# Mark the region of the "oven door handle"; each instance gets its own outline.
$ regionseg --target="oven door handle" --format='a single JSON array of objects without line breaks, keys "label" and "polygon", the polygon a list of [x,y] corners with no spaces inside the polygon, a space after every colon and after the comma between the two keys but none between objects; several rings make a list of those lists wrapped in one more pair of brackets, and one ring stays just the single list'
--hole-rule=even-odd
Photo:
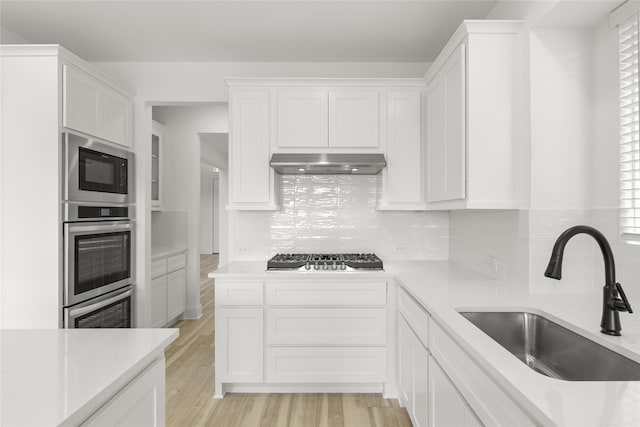
[{"label": "oven door handle", "polygon": [[112,297],[87,306],[82,307],[68,311],[71,318],[75,318],[107,306],[114,302],[116,302],[125,298],[132,295],[132,290],[127,290],[127,291]]},{"label": "oven door handle", "polygon": [[69,233],[81,233],[104,232],[124,230],[131,230],[132,226],[130,222],[124,223],[116,223],[108,222],[98,225],[81,225],[77,224],[69,225]]}]

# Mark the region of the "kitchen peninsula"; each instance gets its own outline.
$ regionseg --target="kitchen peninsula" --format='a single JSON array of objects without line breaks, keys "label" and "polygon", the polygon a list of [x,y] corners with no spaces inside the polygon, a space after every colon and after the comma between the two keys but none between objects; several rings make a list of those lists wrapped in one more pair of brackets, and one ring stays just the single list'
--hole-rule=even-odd
[{"label": "kitchen peninsula", "polygon": [[1,369],[0,424],[8,426],[25,425],[70,426],[115,425],[165,426],[165,366],[164,349],[178,337],[178,329],[50,329],[46,330],[0,330],[0,363]]}]

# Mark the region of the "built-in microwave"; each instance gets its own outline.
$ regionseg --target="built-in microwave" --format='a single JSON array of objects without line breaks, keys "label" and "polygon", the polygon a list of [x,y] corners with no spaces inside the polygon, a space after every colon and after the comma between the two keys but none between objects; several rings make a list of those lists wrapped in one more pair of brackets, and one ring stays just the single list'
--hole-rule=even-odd
[{"label": "built-in microwave", "polygon": [[133,153],[99,141],[66,131],[63,135],[63,148],[64,184],[63,199],[68,202],[91,202],[121,204],[133,203],[132,191],[133,171]]}]

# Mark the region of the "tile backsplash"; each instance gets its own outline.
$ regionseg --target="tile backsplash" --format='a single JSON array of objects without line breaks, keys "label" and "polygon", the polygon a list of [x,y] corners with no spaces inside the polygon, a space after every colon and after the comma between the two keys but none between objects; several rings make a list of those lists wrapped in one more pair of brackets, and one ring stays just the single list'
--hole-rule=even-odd
[{"label": "tile backsplash", "polygon": [[281,201],[282,209],[276,212],[234,211],[231,216],[232,228],[233,258],[237,260],[248,259],[266,259],[279,252],[375,252],[384,260],[404,259],[419,260],[448,260],[449,212],[392,212],[375,210],[379,189],[379,176],[324,175],[306,176],[282,176]]}]

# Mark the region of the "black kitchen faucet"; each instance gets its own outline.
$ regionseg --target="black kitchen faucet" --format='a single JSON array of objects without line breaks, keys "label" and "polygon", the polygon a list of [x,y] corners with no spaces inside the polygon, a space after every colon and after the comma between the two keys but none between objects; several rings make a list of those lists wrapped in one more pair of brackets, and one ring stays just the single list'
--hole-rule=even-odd
[{"label": "black kitchen faucet", "polygon": [[570,228],[565,231],[559,236],[554,245],[549,263],[544,276],[560,280],[562,275],[562,266],[564,249],[568,241],[574,236],[578,234],[587,234],[594,238],[600,247],[604,258],[605,268],[605,284],[603,290],[603,298],[601,328],[601,332],[609,335],[620,336],[621,326],[618,312],[621,311],[633,312],[624,292],[621,284],[616,282],[615,275],[615,266],[613,254],[610,246],[604,235],[599,231],[592,227],[583,225],[579,225]]}]

